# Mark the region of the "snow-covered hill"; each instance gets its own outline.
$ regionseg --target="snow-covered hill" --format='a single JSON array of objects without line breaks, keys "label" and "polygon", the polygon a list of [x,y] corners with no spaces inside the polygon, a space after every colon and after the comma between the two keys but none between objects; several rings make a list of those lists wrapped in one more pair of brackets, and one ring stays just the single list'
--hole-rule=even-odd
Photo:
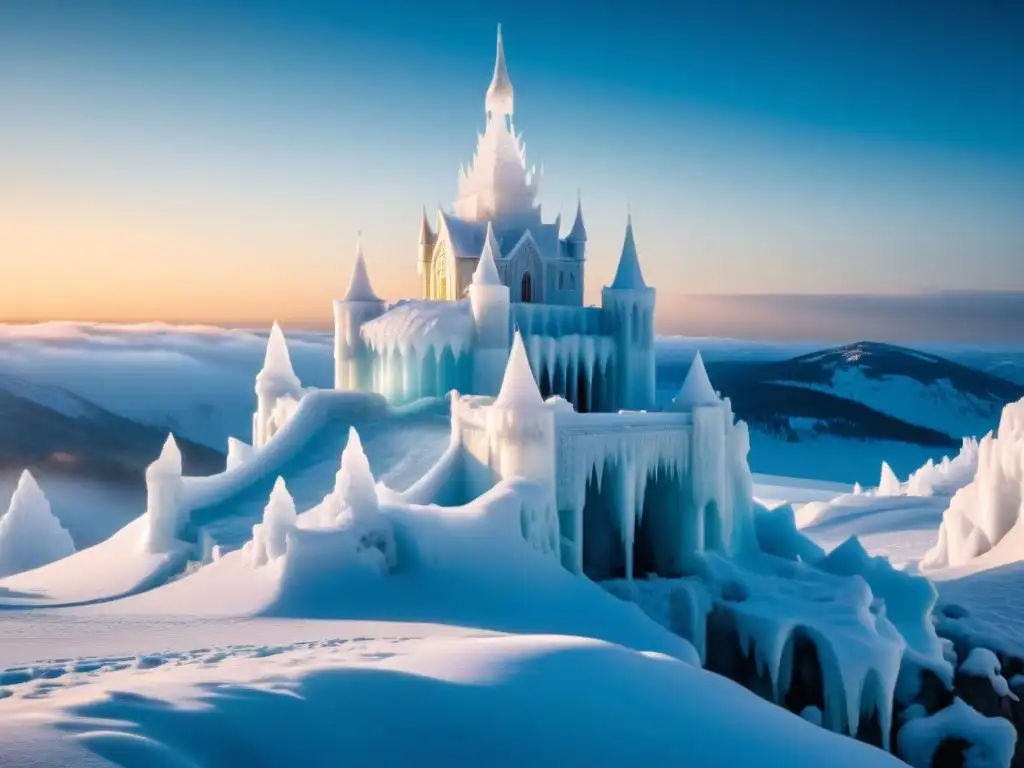
[{"label": "snow-covered hill", "polygon": [[995,428],[1003,405],[1024,395],[1024,388],[1009,381],[932,354],[878,342],[861,342],[804,355],[787,360],[753,365],[746,378],[762,383],[809,389],[830,394],[865,406],[881,414],[958,439],[965,436],[980,436]]},{"label": "snow-covered hill", "polygon": [[[167,431],[139,423],[115,414],[63,388],[32,383],[10,375],[0,375],[0,473],[19,471],[26,468],[43,474],[72,476],[89,479],[132,484],[140,484],[146,465],[158,454]],[[223,468],[223,454],[185,439],[182,446],[188,471],[194,474],[208,474]]]}]

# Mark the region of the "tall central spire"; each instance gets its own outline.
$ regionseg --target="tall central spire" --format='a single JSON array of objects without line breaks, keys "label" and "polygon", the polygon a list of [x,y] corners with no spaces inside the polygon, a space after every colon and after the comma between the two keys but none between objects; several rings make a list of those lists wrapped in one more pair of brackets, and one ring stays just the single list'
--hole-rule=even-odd
[{"label": "tall central spire", "polygon": [[533,167],[527,168],[525,150],[521,137],[516,134],[512,120],[513,106],[513,91],[506,64],[501,27],[498,25],[496,57],[492,79],[486,93],[485,103],[487,116],[485,130],[478,138],[477,149],[471,166],[459,170],[459,196],[454,205],[455,214],[463,219],[477,221],[510,218],[535,220],[539,218],[539,207],[536,202],[540,176]]},{"label": "tall central spire", "polygon": [[487,90],[485,100],[485,108],[494,118],[506,115],[512,115],[514,102],[512,85],[509,76],[506,63],[500,23],[497,32],[497,43],[495,67],[491,82]]}]

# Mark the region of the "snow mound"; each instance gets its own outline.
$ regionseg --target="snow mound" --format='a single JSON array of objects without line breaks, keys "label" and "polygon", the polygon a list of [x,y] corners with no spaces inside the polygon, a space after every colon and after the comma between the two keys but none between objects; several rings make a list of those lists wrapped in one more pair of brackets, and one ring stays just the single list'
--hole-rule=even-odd
[{"label": "snow mound", "polygon": [[952,496],[956,491],[970,483],[977,471],[979,452],[979,442],[974,438],[964,438],[960,452],[952,460],[946,455],[938,465],[931,459],[911,475],[907,484],[907,496]]},{"label": "snow mound", "polygon": [[948,739],[960,739],[968,743],[963,754],[963,765],[967,768],[994,768],[1011,765],[1016,739],[1016,733],[1012,724],[1008,720],[998,717],[986,718],[957,697],[952,704],[939,712],[929,716],[910,720],[900,730],[897,739],[899,756],[915,768],[931,768],[934,756],[940,745]]},{"label": "snow mound", "polygon": [[51,511],[50,504],[30,472],[26,469],[21,475],[7,512],[0,520],[0,578],[43,566],[75,553],[75,546],[69,533]]},{"label": "snow mound", "polygon": [[973,480],[954,495],[943,517],[938,541],[922,562],[922,568],[933,569],[965,566],[982,557],[984,562],[973,563],[980,567],[993,567],[1024,559],[1024,549],[1021,545],[1024,529],[1020,522],[1024,514],[1024,399],[1004,408],[997,435],[987,434],[978,446],[978,466]]},{"label": "snow mound", "polygon": [[588,639],[543,634],[517,637],[429,637],[326,642],[311,648],[282,649],[258,658],[232,657],[213,663],[168,663],[143,671],[128,669],[106,673],[98,681],[52,693],[45,700],[22,700],[0,720],[0,763],[48,766],[77,764],[153,766],[220,765],[334,765],[341,755],[345,766],[472,765],[646,765],[741,766],[759,764],[845,768],[897,768],[899,760],[863,743],[834,735],[758,698],[732,682],[662,655]]}]

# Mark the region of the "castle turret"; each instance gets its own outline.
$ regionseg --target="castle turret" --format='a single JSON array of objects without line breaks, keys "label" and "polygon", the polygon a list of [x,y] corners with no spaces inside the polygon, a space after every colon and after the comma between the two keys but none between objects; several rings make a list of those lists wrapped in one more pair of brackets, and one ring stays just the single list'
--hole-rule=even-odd
[{"label": "castle turret", "polygon": [[335,389],[371,391],[373,387],[372,374],[372,356],[360,333],[363,324],[379,316],[384,312],[385,304],[375,293],[369,279],[360,241],[357,241],[357,252],[352,275],[347,292],[343,298],[334,302],[335,330]]},{"label": "castle turret", "polygon": [[475,394],[496,395],[501,384],[503,371],[509,354],[510,328],[510,289],[501,281],[495,261],[500,251],[492,226],[488,222],[485,241],[469,291],[469,295],[475,328],[475,346],[473,358],[473,385]]},{"label": "castle turret", "polygon": [[565,303],[583,305],[583,287],[585,283],[585,269],[587,234],[583,217],[581,196],[578,191],[576,212],[572,226],[565,240],[565,248],[566,254],[574,263],[567,269],[569,277],[564,284],[564,290],[571,293],[569,297],[563,297]]},{"label": "castle turret", "polygon": [[273,436],[274,409],[281,398],[289,397],[297,401],[302,397],[302,386],[293,369],[284,335],[279,325],[275,321],[269,336],[264,365],[256,378],[257,409],[254,415],[253,432],[253,448],[260,448]]},{"label": "castle turret", "polygon": [[521,335],[516,330],[498,394],[488,412],[488,430],[492,454],[498,456],[498,468],[501,478],[522,477],[554,490],[555,456],[554,427],[554,411],[544,402],[533,374]]},{"label": "castle turret", "polygon": [[[698,350],[679,392],[665,410],[689,413],[691,417],[690,436],[690,468],[685,477],[682,499],[684,523],[680,530],[682,550],[686,553],[730,549],[734,536],[733,515],[728,478],[736,478],[730,462],[735,450],[729,442],[743,436],[734,437],[731,429],[733,418],[729,404],[718,395],[710,380],[701,355]],[[737,534],[742,540],[751,534],[741,528]],[[745,461],[746,449],[741,452]]]},{"label": "castle turret", "polygon": [[653,322],[655,291],[646,285],[641,271],[634,238],[631,216],[629,216],[622,250],[613,283],[602,290],[602,304],[608,325],[616,341],[617,355],[612,385],[616,403],[605,404],[606,409],[649,410],[653,408],[655,399],[655,368]]},{"label": "castle turret", "polygon": [[419,246],[417,267],[418,273],[421,278],[421,286],[422,298],[426,300],[431,298],[431,262],[434,246],[438,237],[432,230],[428,220],[425,206],[424,205],[422,216],[419,237]]}]

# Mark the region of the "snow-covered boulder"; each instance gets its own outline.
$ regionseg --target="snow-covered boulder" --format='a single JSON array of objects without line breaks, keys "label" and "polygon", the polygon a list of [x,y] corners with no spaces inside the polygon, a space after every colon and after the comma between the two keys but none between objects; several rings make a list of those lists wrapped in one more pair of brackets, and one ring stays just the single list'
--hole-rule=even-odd
[{"label": "snow-covered boulder", "polygon": [[279,477],[274,486],[264,513],[263,521],[253,526],[253,539],[244,546],[245,554],[252,566],[259,567],[277,561],[288,552],[289,537],[296,528],[297,516],[294,501],[287,488],[283,479]]},{"label": "snow-covered boulder", "polygon": [[966,742],[958,761],[949,764],[963,765],[967,768],[997,768],[1010,766],[1016,742],[1016,733],[1011,723],[1003,718],[983,716],[957,697],[950,706],[930,716],[912,719],[901,728],[897,737],[897,754],[914,768],[930,768],[935,765],[948,763],[938,761],[938,753],[942,744],[955,744],[956,740]]},{"label": "snow-covered boulder", "polygon": [[75,546],[69,533],[52,513],[48,501],[30,472],[25,469],[20,478],[7,512],[0,520],[0,578],[43,566],[74,553]]},{"label": "snow-covered boulder", "polygon": [[[1024,532],[1019,522],[1024,514],[1024,399],[1004,408],[997,435],[989,434],[981,440],[978,449],[977,469],[972,481],[955,494],[944,514],[937,544],[922,560],[922,568],[929,569],[962,566],[983,555],[987,555],[988,565],[993,566],[1024,559],[1024,552],[1017,541]],[[1000,547],[1006,537],[1010,540]]]}]

